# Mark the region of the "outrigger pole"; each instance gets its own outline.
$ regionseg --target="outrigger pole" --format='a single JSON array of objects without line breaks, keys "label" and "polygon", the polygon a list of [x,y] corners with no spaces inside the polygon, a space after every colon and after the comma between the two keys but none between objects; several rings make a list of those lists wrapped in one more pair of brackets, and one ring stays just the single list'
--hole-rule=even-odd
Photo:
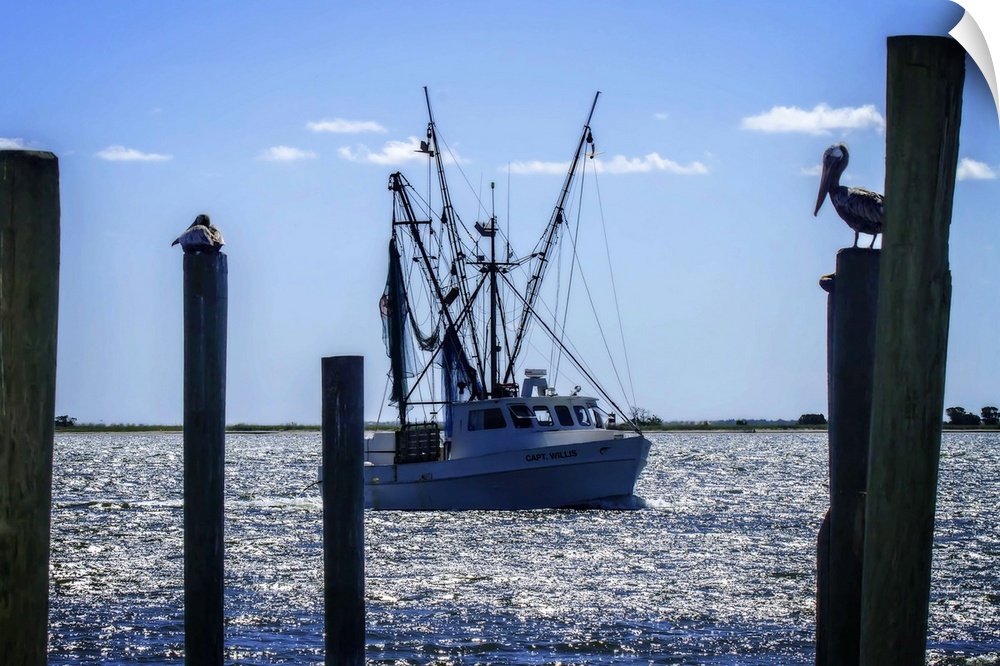
[{"label": "outrigger pole", "polygon": [[[498,275],[506,272],[500,268],[511,264],[496,262],[496,215],[491,215],[488,228],[477,222],[476,226],[482,235],[490,237],[490,261],[472,262],[480,267],[485,279],[472,293],[466,277],[467,256],[460,239],[437,136],[428,90],[425,85],[424,90],[428,114],[427,141],[421,143],[419,150],[435,160],[442,201],[440,222],[451,252],[452,265],[449,271],[459,279],[448,289],[441,281],[431,263],[430,253],[423,243],[418,229],[421,224],[433,224],[434,220],[418,220],[406,191],[409,184],[399,172],[390,175],[389,187],[395,194],[405,219],[393,221],[393,226],[407,226],[419,254],[418,262],[429,280],[447,329],[444,336],[457,336],[466,331],[471,338],[471,347],[477,367],[471,370],[479,374],[483,392],[492,397],[502,397],[500,350],[498,331],[500,312]],[[518,295],[525,304],[511,347],[504,344],[508,356],[502,383],[515,382],[515,364],[526,336],[529,323],[549,261],[548,256],[558,239],[558,227],[564,220],[564,207],[586,145],[593,142],[590,125],[600,94],[599,90],[595,95],[575,153],[551,218],[530,258],[534,265],[526,289],[526,296]],[[475,326],[463,327],[474,301],[485,281],[490,293],[489,351],[479,345],[479,334]],[[400,421],[404,422],[411,391],[401,390],[399,397]],[[460,302],[456,317],[451,309],[456,301]],[[420,374],[425,375],[433,359]],[[464,364],[469,362],[463,352]]]},{"label": "outrigger pole", "polygon": [[[465,276],[465,256],[459,237],[442,157],[437,135],[427,86],[424,86],[425,97],[429,121],[427,131],[427,147],[431,157],[435,160],[442,200],[442,209],[441,222],[448,237],[454,263],[454,269],[459,277],[458,287],[464,309],[470,302],[470,295]],[[472,339],[472,346],[481,375],[484,375],[483,361],[480,357],[478,335],[475,327],[469,327],[469,334]],[[447,312],[453,299],[449,302],[441,300],[441,307]]]},{"label": "outrigger pole", "polygon": [[590,124],[600,94],[599,90],[596,94],[581,135],[577,150],[572,161],[560,195],[548,225],[543,233],[542,239],[543,246],[540,252],[535,253],[535,268],[526,288],[525,305],[516,334],[512,352],[509,357],[504,377],[505,382],[515,381],[515,363],[526,335],[528,321],[533,309],[548,263],[548,254],[555,242],[558,228],[563,221],[564,206],[581,156],[587,143],[593,143]]}]

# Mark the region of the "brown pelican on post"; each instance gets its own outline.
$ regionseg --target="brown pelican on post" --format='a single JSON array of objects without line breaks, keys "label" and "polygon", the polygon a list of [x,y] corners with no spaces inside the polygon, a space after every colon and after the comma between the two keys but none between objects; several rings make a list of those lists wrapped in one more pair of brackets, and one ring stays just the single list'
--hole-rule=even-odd
[{"label": "brown pelican on post", "polygon": [[195,220],[171,245],[180,244],[184,252],[219,252],[224,243],[220,230],[210,223],[209,215],[199,214]]},{"label": "brown pelican on post", "polygon": [[831,146],[824,152],[820,187],[814,213],[816,217],[828,192],[834,209],[855,233],[854,247],[857,247],[860,232],[873,236],[870,248],[874,247],[875,237],[883,231],[883,195],[860,187],[845,187],[839,184],[840,177],[848,165],[849,157],[847,147],[843,142]]}]

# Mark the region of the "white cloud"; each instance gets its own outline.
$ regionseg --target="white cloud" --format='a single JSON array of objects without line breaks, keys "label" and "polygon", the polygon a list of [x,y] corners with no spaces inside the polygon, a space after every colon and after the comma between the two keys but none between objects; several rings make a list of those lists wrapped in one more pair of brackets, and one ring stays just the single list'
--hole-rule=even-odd
[{"label": "white cloud", "polygon": [[535,161],[523,162],[518,161],[512,162],[506,167],[500,167],[500,171],[508,171],[513,174],[567,174],[570,162],[544,162],[536,160]]},{"label": "white cloud", "polygon": [[[342,147],[338,149],[338,154],[349,161],[383,165],[399,165],[415,161],[426,159],[427,153],[420,151],[421,140],[416,137],[410,137],[404,141],[395,140],[387,141],[379,152],[373,152],[367,145],[359,144],[354,147]],[[465,163],[463,159],[449,152],[443,153],[445,163],[451,164],[456,162]]]},{"label": "white cloud", "polygon": [[287,146],[274,146],[261,152],[257,159],[268,161],[273,161],[288,162],[309,159],[314,159],[318,156],[314,152]]},{"label": "white cloud", "polygon": [[996,179],[998,176],[997,171],[985,163],[980,162],[964,157],[959,160],[957,171],[957,180],[976,179]]},{"label": "white cloud", "polygon": [[[661,171],[678,175],[704,175],[710,172],[701,162],[694,162],[688,165],[683,165],[663,157],[654,152],[640,158],[627,158],[619,154],[609,160],[595,159],[593,163],[596,170],[601,173],[623,174],[630,173],[644,173],[656,171]],[[569,168],[569,162],[553,162],[531,161],[529,162],[512,162],[509,166],[509,172],[517,174],[566,174]]]},{"label": "white cloud", "polygon": [[694,162],[686,166],[660,156],[655,152],[649,154],[642,158],[626,158],[620,155],[616,155],[606,164],[600,160],[598,164],[598,170],[610,173],[628,173],[658,171],[664,171],[672,174],[685,175],[703,175],[708,174],[708,170],[701,162]]},{"label": "white cloud", "polygon": [[153,153],[144,153],[138,150],[118,145],[113,145],[96,153],[95,156],[101,159],[109,161],[164,161],[172,159],[172,155],[168,155]]},{"label": "white cloud", "polygon": [[668,119],[668,113],[659,112],[658,113],[654,113],[653,115],[656,120],[664,121]]},{"label": "white cloud", "polygon": [[8,138],[0,137],[0,149],[5,150],[28,150],[29,148],[28,144],[21,138]]},{"label": "white cloud", "polygon": [[873,104],[860,107],[846,107],[835,109],[826,104],[819,104],[811,110],[805,110],[794,107],[776,106],[769,111],[742,119],[741,124],[742,129],[774,133],[781,132],[796,132],[817,135],[828,135],[833,130],[866,129],[871,128],[882,131],[886,122]]},{"label": "white cloud", "polygon": [[354,121],[341,118],[328,119],[316,122],[308,122],[307,127],[310,131],[317,132],[350,133],[363,133],[367,132],[386,133],[388,130],[380,124],[374,121]]}]

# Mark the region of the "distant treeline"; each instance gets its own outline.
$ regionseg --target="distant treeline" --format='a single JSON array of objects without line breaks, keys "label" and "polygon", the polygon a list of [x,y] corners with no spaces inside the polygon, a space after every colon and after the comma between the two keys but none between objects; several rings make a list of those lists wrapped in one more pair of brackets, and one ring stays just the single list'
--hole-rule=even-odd
[{"label": "distant treeline", "polygon": [[[101,423],[77,423],[76,419],[65,417],[58,417],[55,424],[57,431],[90,432],[183,432],[183,425],[176,425]],[[226,432],[270,432],[293,431],[320,431],[320,425],[306,425],[293,423],[285,424],[241,424],[226,425]]]},{"label": "distant treeline", "polygon": [[[648,423],[640,424],[644,429],[669,431],[676,430],[733,429],[747,430],[756,428],[771,429],[786,429],[825,427],[825,419],[820,423],[802,422],[794,420],[742,419],[728,419],[708,421],[676,421]],[[102,423],[79,423],[74,419],[67,417],[58,417],[56,421],[56,430],[76,432],[183,432],[183,425],[177,425]],[[294,431],[321,431],[320,425],[290,423],[286,424],[250,424],[240,423],[226,426],[227,432],[271,432]],[[395,423],[386,423],[366,422],[365,427],[366,431],[381,430],[398,430],[399,425]],[[616,429],[630,429],[629,425],[618,423]]]},{"label": "distant treeline", "polygon": [[[645,430],[659,431],[712,430],[751,430],[827,429],[827,420],[823,414],[803,414],[797,420],[783,419],[728,419],[693,421],[664,421],[654,415],[640,420],[639,425]],[[64,415],[55,418],[56,431],[91,432],[183,432],[183,425],[78,423],[76,418]],[[951,407],[946,410],[948,420],[943,422],[945,426],[967,428],[1000,428],[1000,409],[987,405],[978,415],[959,407]],[[321,425],[292,423],[280,424],[255,424],[239,423],[226,426],[227,432],[248,432],[321,431]],[[366,431],[383,430],[398,430],[398,423],[365,422]],[[630,425],[619,422],[614,428],[621,430],[630,430]]]},{"label": "distant treeline", "polygon": [[723,419],[708,421],[667,421],[656,424],[648,424],[643,426],[645,430],[664,431],[711,430],[731,430],[750,431],[759,429],[764,430],[825,429],[826,425],[825,419],[820,422],[813,422],[808,419],[804,422],[800,420],[771,419]]},{"label": "distant treeline", "polygon": [[[55,425],[57,431],[74,432],[183,432],[183,425],[131,424],[113,423],[109,424],[101,423],[78,423],[76,418],[61,416],[56,419]],[[225,426],[227,432],[243,432],[247,433],[258,432],[311,431],[320,432],[321,425],[291,423],[281,424],[253,424],[239,423]],[[365,430],[398,430],[398,424],[381,424],[370,422],[365,424]]]},{"label": "distant treeline", "polygon": [[[789,429],[802,427],[815,428],[826,428],[827,420],[823,414],[803,414],[796,420],[774,419],[745,419],[741,418],[731,419],[692,421],[666,421],[645,408],[636,407],[631,410],[631,420],[641,428],[654,431],[669,430],[736,429],[740,430],[771,429]],[[630,427],[626,424],[619,424],[618,429],[625,429]]]},{"label": "distant treeline", "polygon": [[983,406],[979,415],[972,412],[967,412],[963,407],[950,407],[945,410],[948,417],[947,425],[956,426],[990,426],[995,427],[1000,425],[1000,410],[995,406]]}]

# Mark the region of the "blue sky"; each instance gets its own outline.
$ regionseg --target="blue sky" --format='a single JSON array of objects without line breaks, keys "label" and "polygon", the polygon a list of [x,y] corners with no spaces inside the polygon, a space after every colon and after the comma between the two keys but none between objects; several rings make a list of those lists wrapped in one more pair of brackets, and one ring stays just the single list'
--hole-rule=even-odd
[{"label": "blue sky", "polygon": [[[366,417],[378,416],[387,372],[379,315],[391,206],[386,177],[400,169],[417,184],[426,171],[409,146],[427,127],[422,87],[429,86],[438,127],[472,186],[452,172],[452,192],[463,220],[476,220],[475,191],[497,180],[500,224],[510,224],[521,254],[529,251],[547,221],[595,91],[602,91],[592,125],[604,167],[598,176],[636,403],[668,420],[787,418],[826,410],[826,296],[816,284],[854,237],[828,204],[813,218],[820,158],[827,145],[844,139],[852,150],[845,184],[884,190],[885,37],[904,34],[946,35],[962,16],[962,8],[947,0],[821,3],[675,0],[621,3],[402,3],[265,2],[217,3],[36,2],[10,4],[0,27],[0,146],[53,151],[61,160],[62,236],[57,411],[87,422],[179,423],[182,419],[182,261],[170,242],[202,211],[224,231],[230,268],[228,422],[319,423],[321,356],[362,353],[366,358]],[[995,215],[1000,206],[1000,140],[996,107],[981,73],[969,60],[950,251],[954,288],[945,403],[973,409],[999,403],[1000,251]],[[573,339],[583,350],[600,348],[592,329]]]}]

